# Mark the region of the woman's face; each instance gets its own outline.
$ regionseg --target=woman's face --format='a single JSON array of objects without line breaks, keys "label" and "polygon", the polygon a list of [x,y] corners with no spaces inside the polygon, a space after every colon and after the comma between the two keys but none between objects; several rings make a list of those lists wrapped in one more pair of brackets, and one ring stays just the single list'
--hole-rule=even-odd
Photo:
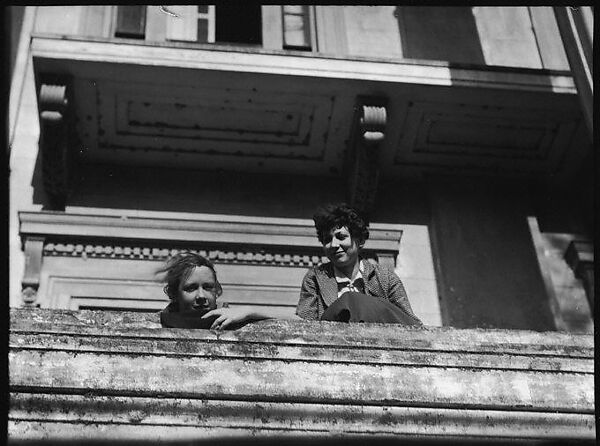
[{"label": "woman's face", "polygon": [[350,234],[348,228],[344,226],[340,228],[335,228],[331,230],[329,236],[325,238],[323,245],[325,254],[336,267],[341,269],[352,266],[358,261],[358,255],[359,245]]},{"label": "woman's face", "polygon": [[209,268],[205,266],[195,266],[187,279],[179,284],[177,299],[180,312],[193,310],[200,311],[204,311],[216,309],[216,302],[218,295],[218,288],[213,271]]}]

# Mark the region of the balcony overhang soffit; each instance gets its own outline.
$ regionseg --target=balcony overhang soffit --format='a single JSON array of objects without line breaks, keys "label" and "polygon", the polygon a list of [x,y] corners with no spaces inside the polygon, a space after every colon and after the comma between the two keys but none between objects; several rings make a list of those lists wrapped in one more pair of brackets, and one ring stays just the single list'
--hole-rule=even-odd
[{"label": "balcony overhang soffit", "polygon": [[[379,175],[399,177],[417,176],[425,172],[558,176],[580,161],[585,139],[573,79],[566,73],[516,69],[453,68],[444,63],[390,62],[347,59],[258,50],[168,47],[134,43],[33,37],[32,49],[39,99],[43,83],[68,85],[69,115],[73,117],[76,136],[70,143],[78,147],[64,150],[75,153],[80,161],[267,172],[336,176],[347,172],[356,132],[356,107],[385,104],[384,138],[378,143],[375,162]],[[59,75],[48,82],[48,75]]]}]

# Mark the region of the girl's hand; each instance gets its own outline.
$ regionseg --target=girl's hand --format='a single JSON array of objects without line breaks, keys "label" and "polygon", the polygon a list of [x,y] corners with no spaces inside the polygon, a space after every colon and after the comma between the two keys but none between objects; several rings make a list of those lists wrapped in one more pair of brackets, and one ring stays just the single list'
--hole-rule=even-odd
[{"label": "girl's hand", "polygon": [[244,307],[239,307],[229,308],[225,307],[212,310],[203,315],[202,319],[218,316],[214,321],[210,328],[213,329],[221,330],[234,323],[239,323],[247,320],[252,317],[252,310]]}]

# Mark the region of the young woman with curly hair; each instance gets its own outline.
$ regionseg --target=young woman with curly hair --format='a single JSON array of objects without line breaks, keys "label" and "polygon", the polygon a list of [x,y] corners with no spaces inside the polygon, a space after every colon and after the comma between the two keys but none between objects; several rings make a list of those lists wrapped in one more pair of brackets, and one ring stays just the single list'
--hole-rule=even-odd
[{"label": "young woman with curly hair", "polygon": [[368,223],[356,210],[343,203],[322,207],[313,217],[319,240],[330,262],[318,265],[310,269],[305,276],[302,284],[300,297],[295,314],[304,319],[400,323],[404,325],[423,325],[412,310],[402,282],[394,272],[361,258],[360,252],[369,236]]}]

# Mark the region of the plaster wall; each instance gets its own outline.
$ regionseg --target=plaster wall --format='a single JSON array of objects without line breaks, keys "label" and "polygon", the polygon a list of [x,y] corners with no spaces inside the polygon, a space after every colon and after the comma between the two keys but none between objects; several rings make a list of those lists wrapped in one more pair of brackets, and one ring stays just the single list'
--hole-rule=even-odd
[{"label": "plaster wall", "polygon": [[25,6],[12,6],[7,8],[7,20],[9,20],[10,26],[9,42],[10,54],[10,76],[12,76],[15,65],[18,48],[19,39],[23,24],[25,12]]},{"label": "plaster wall", "polygon": [[25,261],[19,236],[18,215],[18,210],[41,210],[42,205],[33,203],[34,189],[32,183],[38,152],[39,125],[34,78],[28,43],[36,7],[27,7],[25,11],[24,23],[16,57],[16,63],[10,95],[10,124],[9,187],[9,305],[18,307],[21,303],[20,293]]},{"label": "plaster wall", "polygon": [[351,6],[342,8],[345,24],[345,30],[347,46],[347,53],[351,55],[364,56],[402,57],[402,49],[395,6]]}]

